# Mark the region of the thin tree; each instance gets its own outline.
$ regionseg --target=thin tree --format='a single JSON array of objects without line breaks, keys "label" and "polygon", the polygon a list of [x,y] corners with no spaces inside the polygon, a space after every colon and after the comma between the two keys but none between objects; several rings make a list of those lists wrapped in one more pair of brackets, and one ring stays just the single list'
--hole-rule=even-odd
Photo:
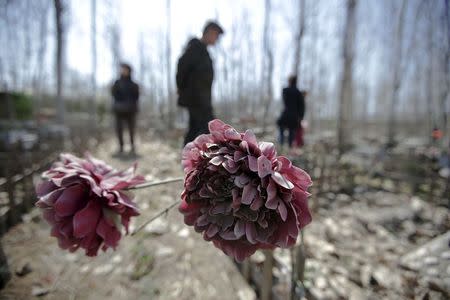
[{"label": "thin tree", "polygon": [[272,80],[273,82],[273,52],[271,48],[270,34],[269,30],[270,26],[270,20],[271,4],[270,0],[266,0],[265,3],[264,26],[263,33],[263,46],[262,81],[262,85],[266,88],[262,89],[263,112],[263,132],[265,132],[267,124],[268,115],[273,95]]},{"label": "thin tree", "polygon": [[170,129],[174,126],[175,112],[175,104],[172,98],[174,98],[172,94],[172,86],[171,57],[171,0],[167,0],[166,3],[166,54],[165,52],[166,58],[166,74],[167,94],[168,116],[168,125]]},{"label": "thin tree", "polygon": [[447,142],[450,144],[450,123],[448,120],[448,116],[450,108],[450,9],[449,0],[444,0],[445,2],[444,6],[445,10],[444,15],[445,25],[446,29],[444,31],[447,38],[446,42],[447,44],[445,54],[445,69],[444,71],[446,83],[446,88],[441,99],[441,107],[443,111],[442,119],[442,123],[443,129],[447,131],[446,133],[448,140]]},{"label": "thin tree", "polygon": [[350,143],[350,122],[352,114],[353,96],[353,67],[354,47],[354,43],[356,28],[356,9],[357,0],[347,0],[346,9],[347,14],[346,19],[343,43],[343,50],[342,54],[343,58],[343,74],[341,79],[339,99],[339,107],[337,132],[338,146],[339,153],[342,154],[349,145]]},{"label": "thin tree", "polygon": [[96,0],[91,0],[91,48],[92,54],[91,52],[92,63],[91,82],[92,94],[90,98],[90,103],[89,108],[91,125],[90,127],[95,129],[96,123],[96,105],[97,83],[96,71],[97,69],[97,29],[96,18],[97,20],[96,14],[97,16],[96,9],[97,11],[96,4]]},{"label": "thin tree", "polygon": [[295,37],[295,44],[294,61],[292,70],[293,74],[297,74],[297,80],[301,79],[300,78],[300,69],[302,49],[302,42],[304,33],[305,25],[305,0],[298,0],[299,9],[299,13],[296,36]]},{"label": "thin tree", "polygon": [[401,79],[400,72],[402,60],[402,49],[403,29],[405,13],[406,1],[402,0],[400,6],[399,11],[399,15],[394,38],[393,55],[393,61],[396,65],[393,67],[394,71],[393,78],[393,89],[389,112],[388,129],[387,135],[388,137],[388,144],[391,144],[395,142],[396,126],[396,110],[399,100],[399,94],[401,86]]},{"label": "thin tree", "polygon": [[56,62],[55,66],[56,70],[56,98],[58,110],[58,120],[60,124],[64,124],[65,116],[65,108],[64,101],[62,97],[63,79],[63,55],[64,47],[63,36],[64,32],[63,23],[63,15],[64,7],[63,0],[54,0],[55,15],[56,35]]}]

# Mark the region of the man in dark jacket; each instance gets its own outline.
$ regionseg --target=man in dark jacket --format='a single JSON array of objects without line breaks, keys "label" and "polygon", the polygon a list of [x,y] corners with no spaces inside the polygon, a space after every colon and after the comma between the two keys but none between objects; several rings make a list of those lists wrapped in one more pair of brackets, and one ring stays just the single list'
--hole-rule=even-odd
[{"label": "man in dark jacket", "polygon": [[111,91],[114,99],[113,106],[113,111],[115,115],[116,123],[116,131],[119,143],[119,154],[123,153],[124,147],[123,134],[124,124],[126,124],[129,130],[130,141],[131,145],[131,153],[135,153],[135,147],[134,138],[136,118],[138,110],[139,86],[131,79],[132,68],[127,64],[122,63],[120,66],[120,77],[114,84]]},{"label": "man in dark jacket", "polygon": [[288,129],[288,144],[291,148],[294,140],[296,131],[300,125],[300,123],[303,119],[305,111],[305,103],[303,94],[299,91],[296,85],[297,83],[297,76],[289,76],[289,86],[283,89],[283,95],[284,109],[280,117],[277,122],[280,130],[280,134],[279,141],[282,146],[284,142],[284,134],[286,129]]},{"label": "man in dark jacket", "polygon": [[176,80],[178,91],[178,105],[187,108],[189,113],[189,127],[184,140],[184,144],[191,142],[199,135],[208,132],[208,122],[213,119],[213,111],[211,99],[211,92],[214,75],[213,64],[208,52],[207,46],[215,44],[220,35],[224,33],[223,29],[215,22],[209,22],[205,25],[201,39],[194,38],[190,40],[183,54],[178,61]]}]

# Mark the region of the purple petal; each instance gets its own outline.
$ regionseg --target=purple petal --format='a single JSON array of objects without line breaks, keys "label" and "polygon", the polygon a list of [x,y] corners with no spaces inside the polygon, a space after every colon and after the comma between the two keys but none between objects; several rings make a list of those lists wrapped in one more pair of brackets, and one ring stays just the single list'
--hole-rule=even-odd
[{"label": "purple petal", "polygon": [[229,128],[225,131],[224,135],[226,139],[231,140],[241,140],[241,135],[233,128]]},{"label": "purple petal", "polygon": [[63,189],[58,189],[60,190],[54,190],[54,191],[49,193],[42,197],[37,201],[35,205],[40,208],[49,208],[54,206],[54,204],[56,201],[61,195],[63,191]]},{"label": "purple petal", "polygon": [[237,162],[247,157],[247,156],[248,155],[243,152],[238,150],[234,152],[233,157],[234,161]]},{"label": "purple petal", "polygon": [[255,244],[257,243],[256,238],[257,235],[256,230],[254,223],[250,222],[246,222],[245,229],[245,231],[247,239],[250,243]]},{"label": "purple petal", "polygon": [[216,166],[218,166],[222,164],[226,159],[222,156],[221,157],[220,155],[215,157],[210,160],[210,163]]},{"label": "purple petal", "polygon": [[244,152],[248,154],[250,153],[249,146],[248,142],[246,141],[242,141],[239,145],[242,150],[244,150]]},{"label": "purple petal", "polygon": [[295,191],[294,189],[294,194],[295,200],[292,201],[293,205],[296,209],[298,215],[299,227],[301,229],[312,221],[312,217],[307,204],[307,194],[300,190]]},{"label": "purple petal", "polygon": [[77,184],[79,185],[75,185],[68,187],[70,188],[65,189],[54,205],[55,210],[58,215],[63,217],[72,215],[82,207],[86,202],[84,198],[85,194],[85,190],[83,185]]},{"label": "purple petal", "polygon": [[278,211],[280,215],[282,220],[285,221],[286,221],[287,217],[287,209],[283,201],[279,201],[277,211],[278,209]]},{"label": "purple petal", "polygon": [[101,205],[96,201],[90,200],[85,208],[76,213],[73,219],[74,236],[80,238],[86,236],[91,232],[95,232],[97,225],[99,219],[101,214]]},{"label": "purple petal", "polygon": [[246,130],[245,135],[244,133],[243,140],[246,141],[249,145],[250,146],[257,146],[257,141],[256,137],[252,131],[248,130]]},{"label": "purple petal", "polygon": [[213,237],[219,232],[219,228],[218,226],[214,224],[210,224],[206,232],[205,233],[208,238],[212,238]]},{"label": "purple petal", "polygon": [[235,187],[232,191],[233,202],[232,203],[232,207],[235,208],[235,209],[240,207],[241,203],[241,198],[239,194],[239,190],[236,188]]},{"label": "purple petal", "polygon": [[288,181],[283,175],[278,172],[274,172],[273,174],[272,172],[271,178],[279,185],[287,189],[293,189],[294,187],[295,186],[291,183],[293,182]]},{"label": "purple petal", "polygon": [[277,186],[274,182],[273,180],[269,180],[269,183],[267,187],[267,200],[273,200],[277,195]]},{"label": "purple petal", "polygon": [[105,245],[113,248],[114,249],[116,248],[121,237],[121,234],[119,230],[114,226],[109,225],[107,221],[103,218],[102,217],[96,229],[96,233],[101,237],[103,238]]},{"label": "purple petal", "polygon": [[222,163],[222,165],[229,173],[234,174],[239,169],[239,165],[234,162],[234,161],[230,159],[225,162]]},{"label": "purple petal", "polygon": [[260,151],[261,149],[262,154],[270,159],[277,155],[276,154],[276,153],[274,144],[270,142],[261,142],[259,145]]},{"label": "purple petal", "polygon": [[249,169],[254,172],[257,172],[258,171],[258,167],[257,158],[251,155],[248,155],[248,161]]},{"label": "purple petal", "polygon": [[263,200],[259,195],[258,193],[255,198],[250,207],[250,209],[254,210],[255,211],[259,210],[262,206],[263,204]]},{"label": "purple petal", "polygon": [[235,178],[234,182],[237,187],[242,188],[247,184],[250,180],[248,176],[244,174],[242,174],[236,177]]},{"label": "purple petal", "polygon": [[266,208],[274,210],[277,209],[278,205],[279,202],[281,201],[278,196],[275,197],[271,199],[268,199],[265,204],[265,206]]},{"label": "purple petal", "polygon": [[242,237],[245,233],[245,222],[241,220],[238,220],[235,225],[234,229],[234,233],[237,238],[238,238]]},{"label": "purple petal", "polygon": [[40,197],[44,196],[57,188],[57,186],[51,181],[45,181],[37,185],[36,189],[36,193],[38,197]]},{"label": "purple petal", "polygon": [[243,189],[242,196],[242,203],[245,204],[250,205],[252,202],[257,192],[257,190],[255,186],[250,183],[246,185],[245,185]]},{"label": "purple petal", "polygon": [[210,223],[207,218],[207,215],[202,215],[198,218],[197,219],[195,223],[198,226],[204,226],[209,224]]},{"label": "purple petal", "polygon": [[61,234],[68,239],[70,239],[72,237],[73,233],[73,226],[72,222],[68,221],[61,226],[60,231]]},{"label": "purple petal", "polygon": [[234,233],[234,231],[232,230],[227,230],[223,232],[222,232],[219,234],[221,238],[222,237],[225,240],[236,240],[238,239]]},{"label": "purple petal", "polygon": [[212,215],[223,214],[228,211],[228,210],[230,207],[229,203],[219,203],[210,209],[210,214]]},{"label": "purple petal", "polygon": [[294,166],[293,165],[287,173],[287,176],[288,174],[290,180],[296,185],[302,189],[305,190],[310,186],[312,185],[312,181],[308,173],[307,173],[303,170]]},{"label": "purple petal", "polygon": [[258,175],[261,179],[262,178],[272,173],[272,165],[270,160],[266,157],[262,155],[257,159],[257,165]]}]

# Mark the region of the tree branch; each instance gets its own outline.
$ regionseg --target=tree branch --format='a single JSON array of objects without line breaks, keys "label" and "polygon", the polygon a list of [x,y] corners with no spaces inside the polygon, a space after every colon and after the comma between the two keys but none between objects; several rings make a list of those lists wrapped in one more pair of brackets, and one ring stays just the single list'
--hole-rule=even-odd
[{"label": "tree branch", "polygon": [[167,213],[169,213],[167,212],[181,202],[178,200],[176,200],[168,206],[163,209],[150,219],[145,222],[142,224],[131,233],[131,236],[133,236],[144,228],[149,224],[163,215]]},{"label": "tree branch", "polygon": [[142,183],[126,189],[127,190],[132,190],[141,189],[149,187],[151,187],[168,183],[183,181],[185,179],[182,177],[176,177],[178,178],[174,178],[157,181],[149,182]]}]

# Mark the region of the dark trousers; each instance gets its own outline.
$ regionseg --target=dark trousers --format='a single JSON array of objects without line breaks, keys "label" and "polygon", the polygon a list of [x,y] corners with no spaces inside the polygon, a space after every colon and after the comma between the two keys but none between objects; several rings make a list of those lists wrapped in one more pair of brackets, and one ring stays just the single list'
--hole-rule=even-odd
[{"label": "dark trousers", "polygon": [[184,145],[194,140],[198,135],[205,134],[209,132],[208,127],[208,122],[214,119],[212,109],[213,108],[195,107],[188,108],[189,116],[189,127],[184,140]]},{"label": "dark trousers", "polygon": [[129,131],[130,143],[133,151],[135,150],[134,141],[135,127],[136,117],[136,113],[121,113],[117,112],[115,113],[116,123],[116,132],[119,143],[120,149],[120,151],[123,151],[124,143],[123,137],[124,125],[126,125],[127,126]]},{"label": "dark trousers", "polygon": [[293,141],[294,141],[297,128],[291,128],[280,126],[279,129],[279,142],[282,146],[284,144],[285,138],[285,131],[287,128],[288,132],[288,143],[289,147],[292,147]]}]

